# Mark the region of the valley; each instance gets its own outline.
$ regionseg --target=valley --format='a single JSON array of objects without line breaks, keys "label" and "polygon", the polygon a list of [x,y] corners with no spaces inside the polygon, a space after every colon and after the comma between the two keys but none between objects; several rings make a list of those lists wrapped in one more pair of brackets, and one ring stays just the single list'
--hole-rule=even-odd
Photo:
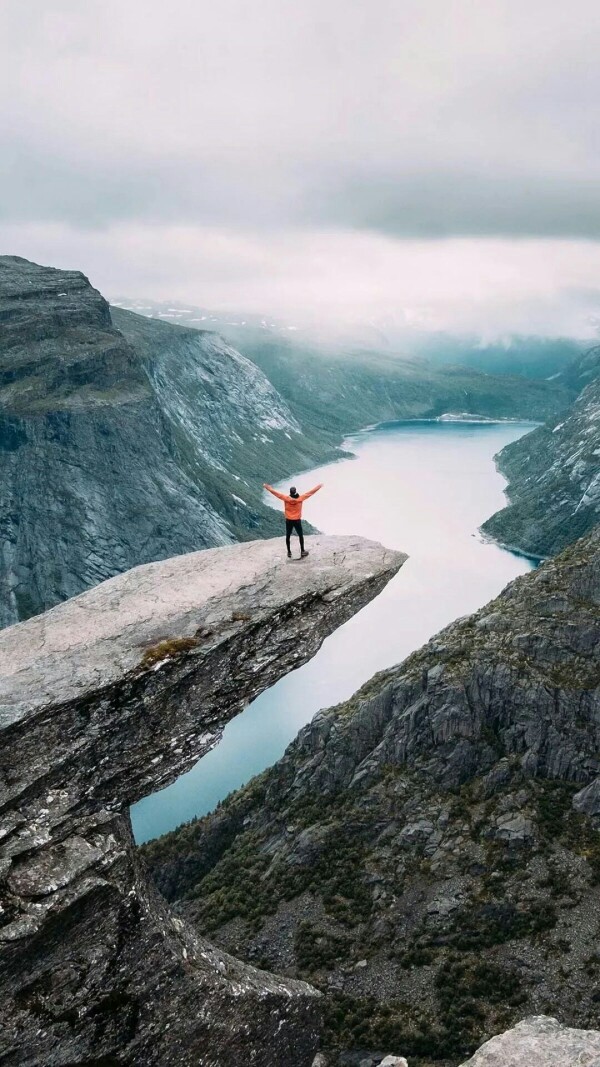
[{"label": "valley", "polygon": [[[175,325],[109,306],[83,275],[0,256],[0,461],[4,492],[0,510],[2,623],[6,627],[3,720],[7,747],[24,746],[4,764],[4,864],[0,871],[9,970],[4,1005],[15,1042],[26,1030],[45,1064],[47,1035],[76,1062],[101,1048],[93,1019],[107,988],[130,1007],[112,1011],[101,1054],[176,1063],[179,1048],[212,1047],[215,1067],[246,1055],[249,1024],[264,1067],[287,1064],[292,1044],[308,1064],[321,1039],[330,1064],[378,1047],[397,1048],[418,1063],[454,1066],[486,1039],[532,1012],[586,1028],[595,1026],[598,793],[598,350],[567,358],[560,345],[548,352],[561,368],[547,380],[535,376],[536,354],[521,378],[376,349],[333,351],[269,338],[237,348],[214,332]],[[263,498],[262,482],[310,476],[330,485],[306,512],[331,535],[311,542],[329,552],[338,592],[319,576],[319,549],[302,565],[317,583],[314,595],[299,594],[289,616],[303,635],[299,656],[276,610],[256,629],[266,589],[277,588],[284,604],[294,594],[281,557],[281,518]],[[233,564],[241,602],[206,626],[221,596],[206,599],[195,583],[213,554],[185,555],[215,546],[232,558],[264,559],[248,584]],[[73,675],[61,620],[104,600],[107,578],[122,592],[107,599],[119,652],[105,651],[94,606],[85,618]],[[357,531],[397,550],[350,538],[353,552],[379,562],[364,584],[335,570],[352,565],[332,542]],[[142,598],[146,638],[126,624],[130,590],[144,587],[151,568],[156,580]],[[135,850],[128,808],[141,801],[132,814],[139,838],[150,837],[218,804],[217,809]],[[35,995],[11,945],[32,937]],[[198,733],[205,692],[218,692],[223,714]],[[192,614],[170,616],[173,577],[193,566],[176,591]],[[64,948],[75,937],[83,949],[76,990]],[[220,555],[208,589],[231,588],[233,573]],[[78,1024],[66,1041],[60,999],[77,1006]],[[172,993],[148,999],[147,990],[158,967]],[[207,996],[210,1005],[200,1037],[193,1005]],[[222,727],[250,701],[218,748]],[[219,1003],[228,1015],[225,1035],[213,1010]],[[177,1042],[152,1036],[176,1024]],[[103,958],[108,970],[99,986],[94,960]],[[177,960],[195,959],[196,982]],[[235,1005],[240,983],[248,997],[240,1014]],[[95,721],[108,713],[111,727],[98,733]],[[254,1008],[266,996],[273,1008],[264,1016]],[[159,718],[151,731],[145,715],[154,706]],[[21,627],[35,636],[29,656]],[[535,571],[528,556],[551,558]],[[113,924],[130,932],[115,944]],[[313,611],[327,620],[312,633]],[[97,760],[98,736],[110,751]],[[145,878],[145,867],[172,910]],[[48,988],[48,967],[61,981]],[[98,874],[109,888],[96,895]]]},{"label": "valley", "polygon": [[[493,457],[500,448],[532,431],[529,423],[403,422],[383,425],[345,439],[344,448],[354,456],[293,477],[303,487],[323,481],[326,486],[305,504],[305,513],[319,529],[329,533],[358,533],[409,553],[409,561],[375,601],[334,633],[312,661],[279,681],[230,724],[220,744],[168,789],[146,798],[131,811],[135,838],[143,842],[211,810],[231,792],[279,759],[287,746],[320,709],[347,699],[376,672],[395,665],[449,622],[482,606],[511,579],[532,567],[532,563],[483,540],[477,533],[479,524],[503,503],[503,480],[495,468]],[[280,525],[281,567],[286,568]]]}]

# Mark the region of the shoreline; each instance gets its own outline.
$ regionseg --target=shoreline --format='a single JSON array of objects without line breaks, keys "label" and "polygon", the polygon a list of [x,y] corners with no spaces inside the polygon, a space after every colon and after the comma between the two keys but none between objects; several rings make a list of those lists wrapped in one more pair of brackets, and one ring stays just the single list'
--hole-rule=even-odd
[{"label": "shoreline", "polygon": [[[330,459],[325,459],[320,466],[324,466],[346,459],[356,459],[355,453],[345,447],[346,443],[363,434],[392,426],[418,424],[457,425],[515,425],[523,423],[535,428],[544,424],[538,420],[519,417],[493,417],[473,415],[467,418],[449,413],[445,413],[440,416],[408,417],[382,420],[351,431],[339,439],[341,444],[331,447],[339,454]],[[314,469],[314,465],[292,473],[286,477],[300,477]],[[279,484],[283,479],[279,478],[275,484]]]},{"label": "shoreline", "polygon": [[[485,543],[493,544],[502,549],[511,553],[516,556],[532,561],[537,567],[546,561],[548,557],[536,555],[518,547],[502,541],[483,531],[482,527],[478,527],[478,532],[480,536]],[[506,484],[503,491],[507,506],[512,504],[511,498],[508,489],[510,483],[501,465],[500,460],[501,451],[493,457],[494,466],[497,471],[505,480]],[[486,522],[499,512],[495,512],[484,521]]]},{"label": "shoreline", "polygon": [[520,558],[532,561],[537,567],[545,562],[549,557],[541,556],[536,555],[518,547],[502,541],[486,533],[479,526],[478,533],[483,543],[491,544]]}]

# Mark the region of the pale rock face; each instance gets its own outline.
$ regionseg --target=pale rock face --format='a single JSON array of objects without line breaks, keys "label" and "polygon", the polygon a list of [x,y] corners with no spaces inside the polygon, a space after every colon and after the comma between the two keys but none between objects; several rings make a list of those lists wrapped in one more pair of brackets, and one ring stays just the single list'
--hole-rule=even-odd
[{"label": "pale rock face", "polygon": [[53,1067],[94,1062],[215,1067],[307,1065],[317,1049],[320,998],[308,985],[261,972],[211,945],[171,912],[147,880],[131,835],[128,805],[176,778],[219,740],[225,724],[261,691],[314,653],[328,634],[377,594],[400,567],[406,557],[358,537],[314,537],[306,564],[291,568],[281,558],[280,542],[258,541],[194,554],[135,568],[37,617],[0,633],[0,1060],[6,1064]]},{"label": "pale rock face", "polygon": [[529,844],[535,838],[535,827],[533,821],[518,813],[510,812],[499,817],[493,835],[497,839],[505,842],[511,847],[523,847]]},{"label": "pale rock face", "polygon": [[573,798],[573,807],[576,811],[585,813],[590,816],[595,817],[600,815],[600,777],[596,779],[577,793]]},{"label": "pale rock face", "polygon": [[216,334],[208,331],[187,330],[149,320],[126,311],[111,309],[113,321],[139,353],[162,409],[183,429],[209,463],[218,469],[239,466],[237,454],[243,434],[244,442],[259,441],[263,446],[272,443],[273,431],[284,431],[298,436],[300,427],[289,407],[259,368]]},{"label": "pale rock face", "polygon": [[535,1016],[524,1019],[510,1030],[486,1042],[462,1067],[600,1067],[600,1031],[570,1028],[562,1025],[554,1018],[543,1016]]}]

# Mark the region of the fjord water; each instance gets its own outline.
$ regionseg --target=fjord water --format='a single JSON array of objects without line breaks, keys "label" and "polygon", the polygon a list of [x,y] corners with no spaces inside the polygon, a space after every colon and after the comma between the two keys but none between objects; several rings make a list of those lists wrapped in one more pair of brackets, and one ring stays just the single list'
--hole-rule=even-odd
[{"label": "fjord water", "polygon": [[[171,786],[137,804],[131,811],[136,841],[143,842],[213,808],[227,794],[276,761],[297,732],[321,708],[343,701],[377,671],[399,662],[446,624],[477,609],[501,590],[508,581],[531,568],[532,562],[481,540],[476,530],[481,522],[504,504],[504,480],[495,469],[493,455],[505,445],[533,428],[525,423],[404,422],[383,425],[351,436],[344,444],[355,456],[290,479],[303,492],[321,480],[325,487],[304,505],[305,517],[324,533],[359,534],[408,553],[410,558],[378,598],[328,638],[314,659],[286,677],[262,695],[227,726],[221,743]],[[288,565],[282,538],[282,568]],[[279,501],[268,498],[279,509]]]}]

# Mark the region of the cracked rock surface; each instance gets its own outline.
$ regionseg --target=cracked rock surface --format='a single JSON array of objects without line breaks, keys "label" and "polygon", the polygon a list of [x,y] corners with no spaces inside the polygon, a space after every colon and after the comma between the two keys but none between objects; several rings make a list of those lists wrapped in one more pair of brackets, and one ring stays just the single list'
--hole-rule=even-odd
[{"label": "cracked rock surface", "polygon": [[260,541],[206,551],[136,568],[0,635],[2,760],[0,778],[0,1062],[10,1065],[189,1064],[220,1067],[249,1062],[260,1067],[310,1063],[316,1047],[320,1011],[318,995],[306,984],[256,970],[209,944],[174,914],[147,880],[132,839],[128,808],[135,801],[175,779],[218,741],[225,723],[261,691],[312,655],[326,636],[375,596],[400,567],[406,557],[358,537],[310,537],[311,556],[301,565],[287,565],[279,541]]},{"label": "cracked rock surface", "polygon": [[600,1062],[600,1032],[596,1030],[584,1030],[565,1027],[552,1017],[538,1016],[524,1019],[510,1030],[487,1041],[462,1067],[596,1067]]}]

